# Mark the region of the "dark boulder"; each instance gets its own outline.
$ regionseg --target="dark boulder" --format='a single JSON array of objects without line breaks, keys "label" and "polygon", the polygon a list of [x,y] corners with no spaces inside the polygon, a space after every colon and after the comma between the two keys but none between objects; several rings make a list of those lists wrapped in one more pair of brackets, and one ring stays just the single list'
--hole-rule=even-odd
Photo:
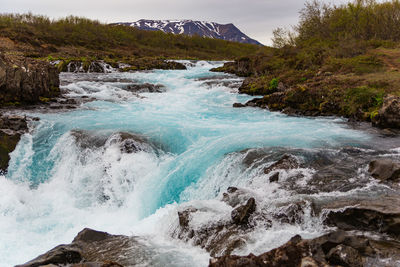
[{"label": "dark boulder", "polygon": [[256,205],[255,200],[254,198],[250,198],[246,203],[247,204],[238,207],[232,211],[231,216],[232,219],[235,224],[240,225],[247,224],[248,222],[248,220],[251,215],[256,209]]},{"label": "dark boulder", "polygon": [[247,106],[241,103],[234,103],[233,106],[235,108],[240,108],[245,107]]},{"label": "dark boulder", "polygon": [[247,200],[244,199],[248,199],[247,193],[242,189],[234,187],[229,187],[226,192],[223,193],[222,201],[224,202],[233,208],[237,206],[241,203],[243,203]]},{"label": "dark boulder", "polygon": [[37,267],[45,265],[55,266],[59,267],[63,266],[86,267],[114,267],[144,265],[150,261],[150,249],[140,242],[137,238],[120,235],[112,235],[107,233],[85,228],[76,236],[71,244],[58,246],[42,255],[18,267]]},{"label": "dark boulder", "polygon": [[[304,240],[299,236],[294,237],[284,245],[258,256],[251,254],[244,256],[227,255],[210,260],[209,267],[232,267],[241,266],[274,267],[285,267],[302,266],[313,267],[344,266],[353,267],[363,266],[372,259],[375,265],[367,265],[370,266],[394,266],[400,252],[400,243],[396,241],[386,241],[360,235],[351,232],[337,231],[317,238],[308,240]],[[385,259],[380,262],[380,258]],[[388,258],[390,262],[388,265]]]},{"label": "dark boulder", "polygon": [[252,266],[256,267],[260,266],[277,267],[285,267],[300,266],[302,261],[303,255],[306,254],[309,248],[307,243],[301,241],[301,236],[294,236],[289,242],[282,246],[269,252],[256,256],[254,254],[250,254],[247,256],[237,256],[233,255],[231,256],[227,255],[222,257],[210,260],[210,267],[222,267]]},{"label": "dark boulder", "polygon": [[53,264],[57,266],[62,265],[78,263],[82,261],[81,250],[75,246],[67,245],[60,245],[45,253],[41,255],[33,260],[21,265],[17,265],[16,267],[38,267],[46,265]]},{"label": "dark boulder", "polygon": [[330,250],[326,257],[330,263],[331,264],[343,266],[362,267],[363,267],[363,260],[361,254],[355,249],[349,246],[343,245],[342,244],[335,247]]},{"label": "dark boulder", "polygon": [[241,235],[239,227],[231,222],[227,221],[222,221],[214,222],[211,224],[205,224],[201,226],[191,223],[193,218],[192,213],[201,212],[205,210],[199,210],[193,207],[189,207],[186,209],[178,212],[179,226],[177,230],[171,236],[193,244],[202,248],[209,252],[212,256],[229,255],[234,250],[241,247],[245,244],[245,240]]},{"label": "dark boulder", "polygon": [[111,237],[113,236],[109,234],[108,233],[94,230],[89,228],[85,228],[80,232],[78,234],[74,239],[73,242],[75,243],[80,242],[91,243],[89,242],[101,241]]},{"label": "dark boulder", "polygon": [[14,151],[19,141],[20,141],[21,135],[28,131],[27,121],[26,117],[10,115],[4,115],[0,117],[0,172],[6,172],[7,170],[10,158],[9,154]]},{"label": "dark boulder", "polygon": [[110,135],[109,133],[98,133],[89,131],[81,130],[72,130],[71,135],[75,138],[76,142],[81,149],[98,149],[103,147],[107,144],[117,144],[120,148],[121,152],[130,154],[131,153],[136,153],[140,151],[153,151],[153,145],[148,142],[145,137],[138,135],[130,133],[124,132],[117,132]]},{"label": "dark boulder", "polygon": [[278,182],[279,180],[280,173],[279,172],[275,172],[274,174],[270,176],[269,180],[271,183],[274,182]]},{"label": "dark boulder", "polygon": [[400,128],[400,96],[391,95],[387,95],[384,99],[383,105],[378,114],[373,119],[373,124],[378,127],[383,128]]},{"label": "dark boulder", "polygon": [[294,224],[298,224],[303,223],[304,219],[304,209],[306,208],[307,204],[306,202],[300,202],[296,203],[290,203],[281,207],[275,212],[272,214],[274,219],[279,221],[281,223]]},{"label": "dark boulder", "polygon": [[158,84],[142,83],[144,84],[133,84],[129,85],[124,88],[125,90],[136,93],[158,93],[165,92],[165,86]]},{"label": "dark boulder", "polygon": [[368,171],[371,173],[371,176],[382,181],[391,180],[396,180],[400,178],[400,163],[395,162],[389,159],[380,159],[370,162]]},{"label": "dark boulder", "polygon": [[0,105],[16,105],[24,103],[34,103],[46,101],[49,98],[60,95],[58,70],[46,61],[16,56],[4,55],[0,53]]},{"label": "dark boulder", "polygon": [[[104,262],[88,262],[76,264],[71,265],[71,267],[124,267],[124,266],[116,262],[108,261]],[[52,267],[50,266],[45,266],[48,267]]]},{"label": "dark boulder", "polygon": [[387,212],[375,210],[371,208],[349,208],[342,210],[329,212],[326,218],[325,223],[331,226],[335,226],[340,229],[347,230],[355,230],[372,231],[378,233],[384,233],[398,239],[400,238],[400,213],[396,213],[390,212],[390,208]]},{"label": "dark boulder", "polygon": [[243,247],[246,243],[246,232],[249,228],[249,219],[256,210],[256,205],[254,197],[249,197],[246,191],[235,187],[229,187],[226,193],[223,194],[222,200],[235,209],[231,210],[231,216],[223,217],[219,220],[216,220],[211,223],[204,223],[199,225],[195,220],[197,216],[201,216],[202,212],[210,213],[215,212],[213,209],[203,208],[199,209],[192,207],[188,207],[182,211],[178,211],[178,218],[179,224],[176,230],[172,233],[172,237],[180,239],[186,242],[189,242],[206,250],[213,256],[229,255],[236,249]]},{"label": "dark boulder", "polygon": [[279,169],[287,170],[292,169],[299,168],[299,163],[295,156],[289,155],[284,155],[281,159],[276,162],[272,164],[268,167],[264,169],[264,173],[267,174],[268,174],[273,171]]},{"label": "dark boulder", "polygon": [[182,211],[178,212],[179,222],[180,227],[185,228],[185,229],[188,228],[190,220],[190,215],[195,212],[199,210],[195,208],[189,208]]}]

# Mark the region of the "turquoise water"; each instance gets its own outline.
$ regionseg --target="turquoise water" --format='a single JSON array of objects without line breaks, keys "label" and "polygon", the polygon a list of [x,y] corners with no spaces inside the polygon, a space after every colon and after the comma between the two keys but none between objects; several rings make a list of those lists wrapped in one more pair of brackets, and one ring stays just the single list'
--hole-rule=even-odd
[{"label": "turquoise water", "polygon": [[[206,194],[196,190],[197,185],[207,180],[211,172],[223,167],[223,163],[229,153],[257,147],[321,148],[350,146],[363,146],[371,138],[365,133],[348,128],[341,119],[292,117],[255,108],[233,109],[232,103],[249,101],[249,96],[237,94],[237,90],[220,84],[207,85],[203,82],[205,77],[240,83],[240,79],[229,75],[209,72],[210,68],[222,63],[198,62],[187,70],[165,71],[160,70],[140,73],[80,74],[81,78],[62,87],[71,97],[88,96],[98,100],[83,104],[79,109],[68,112],[28,114],[40,117],[40,121],[33,124],[31,133],[24,136],[13,155],[7,177],[0,177],[0,258],[4,260],[6,266],[23,262],[62,242],[70,242],[74,235],[85,226],[116,233],[131,234],[144,225],[140,223],[155,218],[172,204],[176,206],[191,200],[206,200],[214,197],[227,188],[222,176]],[[90,136],[110,136],[118,132],[128,132],[145,136],[155,149],[131,154],[123,153],[115,143],[107,142],[101,147],[81,148],[71,133],[76,130],[83,130]],[[165,93],[142,93],[139,97],[123,89],[124,85],[132,82],[162,84],[167,88]],[[61,78],[68,81],[71,75],[64,74]]]}]

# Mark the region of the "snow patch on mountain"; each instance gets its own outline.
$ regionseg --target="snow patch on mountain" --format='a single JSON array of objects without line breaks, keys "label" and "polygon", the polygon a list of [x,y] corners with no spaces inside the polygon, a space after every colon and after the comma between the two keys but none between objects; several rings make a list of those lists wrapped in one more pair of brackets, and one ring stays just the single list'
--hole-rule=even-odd
[{"label": "snow patch on mountain", "polygon": [[184,34],[192,36],[197,35],[204,37],[220,39],[237,42],[254,44],[261,45],[258,41],[252,39],[239,30],[237,27],[232,24],[221,24],[213,22],[204,21],[184,20],[147,20],[143,19],[135,22],[129,22],[125,23],[123,22],[115,24],[130,26],[138,28],[144,30],[150,30],[155,31],[159,30],[167,33],[180,34]]}]

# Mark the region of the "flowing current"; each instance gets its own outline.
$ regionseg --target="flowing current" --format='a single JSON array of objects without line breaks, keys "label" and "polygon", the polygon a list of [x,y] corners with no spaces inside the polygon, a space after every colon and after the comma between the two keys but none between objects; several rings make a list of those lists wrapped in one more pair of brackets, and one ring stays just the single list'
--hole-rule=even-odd
[{"label": "flowing current", "polygon": [[[232,103],[249,101],[249,96],[236,94],[241,79],[230,75],[210,72],[209,69],[222,64],[205,62],[187,63],[189,70],[158,70],[149,72],[94,74],[61,74],[62,89],[70,97],[93,100],[84,102],[77,110],[46,113],[32,112],[27,115],[39,117],[39,121],[31,122],[29,133],[25,134],[12,154],[8,174],[0,177],[0,266],[10,266],[23,263],[61,243],[70,243],[76,234],[86,227],[111,233],[138,236],[153,249],[151,261],[142,263],[157,266],[207,266],[210,255],[204,250],[172,236],[178,225],[177,211],[191,205],[204,210],[193,218],[193,224],[205,224],[229,217],[232,208],[219,200],[229,186],[237,186],[253,192],[257,196],[258,206],[270,207],[270,203],[289,200],[300,196],[271,182],[261,169],[271,163],[267,160],[246,166],[243,162],[250,149],[287,149],[318,152],[321,148],[335,155],[342,147],[365,147],[372,138],[368,133],[349,128],[341,119],[292,117],[255,108],[233,109]],[[260,227],[249,233],[246,246],[236,250],[234,254],[260,253],[281,245],[297,233],[308,239],[323,234],[324,228],[318,219],[310,218],[299,224],[275,225],[270,228]],[[163,93],[133,93],[127,89],[132,84],[162,84]],[[136,136],[135,153],[129,153],[129,147],[120,148],[126,134]],[[303,177],[295,182],[300,187],[306,184],[308,177],[313,174],[313,169],[296,169]],[[320,193],[323,198],[331,193]]]}]

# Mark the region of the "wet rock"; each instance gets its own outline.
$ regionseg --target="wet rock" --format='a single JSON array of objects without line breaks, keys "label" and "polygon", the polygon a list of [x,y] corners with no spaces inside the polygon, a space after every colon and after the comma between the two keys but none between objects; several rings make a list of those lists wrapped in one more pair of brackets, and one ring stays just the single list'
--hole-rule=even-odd
[{"label": "wet rock", "polygon": [[282,207],[278,208],[276,213],[273,214],[274,219],[278,220],[281,223],[294,224],[298,224],[303,223],[304,213],[304,209],[307,204],[308,203],[302,202],[298,202],[300,203],[291,203]]},{"label": "wet rock", "polygon": [[103,147],[107,144],[113,145],[117,143],[120,148],[121,152],[130,154],[131,153],[136,153],[140,151],[153,151],[153,146],[147,142],[147,141],[144,137],[130,133],[123,132],[119,132],[111,134],[103,133],[97,133],[89,131],[79,130],[72,130],[71,134],[75,139],[78,145],[83,149],[97,149]]},{"label": "wet rock", "polygon": [[264,169],[264,173],[267,174],[274,170],[281,169],[287,170],[292,169],[299,168],[299,163],[295,157],[291,155],[284,155],[281,159],[276,162],[272,164],[268,167]]},{"label": "wet rock", "polygon": [[240,108],[245,107],[247,106],[241,103],[234,103],[233,106],[235,108]]},{"label": "wet rock", "polygon": [[4,55],[0,53],[0,105],[4,104],[11,105],[19,105],[25,103],[31,104],[45,101],[50,98],[58,96],[60,94],[59,85],[60,83],[57,69],[53,66],[45,61],[11,55]]},{"label": "wet rock", "polygon": [[[293,237],[290,241],[280,247],[257,256],[250,254],[247,256],[242,256],[228,255],[216,258],[210,260],[209,267],[248,266],[283,267],[302,266],[327,266],[362,266],[371,259],[378,263],[381,257],[390,258],[394,259],[393,264],[399,257],[400,247],[400,243],[395,241],[386,241],[342,231],[337,231],[314,239],[305,240],[298,236]],[[385,260],[373,266],[387,266],[387,260]]]},{"label": "wet rock", "polygon": [[179,222],[180,227],[184,228],[188,228],[190,220],[190,215],[195,212],[198,211],[197,209],[192,207],[180,212],[178,212]]},{"label": "wet rock", "polygon": [[94,61],[92,62],[91,62],[87,71],[87,72],[92,73],[107,73],[112,72],[112,66],[102,61]]},{"label": "wet rock", "polygon": [[70,267],[124,267],[124,266],[116,262],[109,262],[105,261],[107,262],[88,262],[76,264],[75,264]]},{"label": "wet rock", "polygon": [[180,239],[202,248],[209,252],[213,256],[229,255],[236,249],[243,247],[246,243],[247,239],[245,233],[248,228],[248,218],[254,213],[256,206],[254,198],[249,198],[246,192],[241,189],[234,187],[230,187],[224,195],[222,200],[233,207],[238,206],[231,213],[231,217],[228,216],[212,222],[199,225],[196,221],[196,216],[202,216],[202,212],[211,213],[215,211],[204,208],[198,209],[193,207],[189,207],[184,210],[178,212],[179,227],[172,233],[172,237]]},{"label": "wet rock", "polygon": [[63,266],[88,267],[114,267],[129,266],[144,265],[149,262],[151,255],[151,250],[141,243],[137,238],[119,235],[112,235],[107,233],[85,228],[76,236],[71,244],[58,246],[48,252],[25,264],[18,267],[38,267],[43,265],[52,264],[59,267]]},{"label": "wet rock", "polygon": [[89,228],[85,228],[80,232],[78,234],[74,239],[73,242],[83,242],[88,243],[90,242],[101,241],[111,237],[113,235],[107,234],[109,233],[94,230]]},{"label": "wet rock", "polygon": [[378,114],[373,119],[373,124],[378,127],[383,128],[400,128],[400,96],[391,95],[387,95],[384,99],[383,105]]},{"label": "wet rock", "polygon": [[330,250],[326,257],[330,264],[338,265],[343,266],[361,267],[363,266],[363,262],[362,257],[359,252],[355,249],[351,247],[343,245],[338,245]]},{"label": "wet rock", "polygon": [[223,193],[222,201],[226,203],[230,206],[234,208],[235,207],[241,203],[245,202],[248,197],[247,192],[242,189],[241,189],[234,187],[229,187],[227,190],[227,192]]},{"label": "wet rock", "polygon": [[131,92],[138,93],[158,93],[165,92],[165,86],[159,84],[155,84],[145,83],[143,84],[132,84],[125,87],[124,89]]},{"label": "wet rock", "polygon": [[274,182],[278,182],[280,174],[279,172],[275,172],[274,174],[270,176],[269,180],[271,183]]},{"label": "wet rock", "polygon": [[19,141],[20,141],[21,135],[28,131],[27,121],[26,117],[11,115],[0,115],[0,173],[8,171],[7,170],[10,158],[9,154],[14,151]]},{"label": "wet rock", "polygon": [[252,266],[285,267],[300,266],[302,261],[303,255],[307,253],[308,248],[307,243],[301,242],[301,236],[296,236],[289,241],[289,242],[282,246],[269,252],[256,256],[254,254],[250,254],[247,256],[225,256],[215,259],[211,259],[209,266],[212,267],[217,267],[222,266],[226,267],[241,266]]},{"label": "wet rock", "polygon": [[387,212],[364,208],[348,208],[344,210],[335,211],[331,211],[327,216],[325,222],[329,225],[338,227],[339,229],[348,230],[355,230],[372,231],[378,233],[384,233],[398,239],[400,238],[400,213],[390,213],[390,210],[387,210]]},{"label": "wet rock", "polygon": [[26,263],[21,265],[17,265],[16,267],[38,267],[46,265],[53,264],[57,266],[61,265],[78,263],[82,261],[82,257],[80,249],[74,246],[68,245],[61,245],[56,247],[44,254]]},{"label": "wet rock", "polygon": [[256,209],[256,205],[255,200],[254,198],[250,198],[245,205],[240,206],[233,210],[231,214],[231,217],[234,223],[238,225],[240,225],[247,224],[249,218]]},{"label": "wet rock", "polygon": [[129,133],[122,132],[116,134],[117,138],[120,143],[120,145],[122,152],[130,154],[131,153],[136,153],[140,151],[147,151],[151,150],[151,146],[149,145],[144,137],[138,135],[134,135]]},{"label": "wet rock", "polygon": [[[192,207],[190,207],[182,211],[178,212],[179,224],[179,228],[172,235],[173,237],[178,238],[186,242],[191,242],[193,245],[198,246],[204,249],[214,256],[221,255],[228,255],[238,248],[242,247],[245,243],[245,239],[242,237],[241,232],[237,225],[235,225],[228,221],[220,221],[209,224],[205,224],[201,226],[193,226],[192,220],[193,220],[192,213],[202,212],[202,211]],[[193,225],[197,225],[195,221]]]},{"label": "wet rock", "polygon": [[370,162],[368,171],[371,173],[371,176],[382,181],[391,180],[396,180],[400,178],[400,163],[395,162],[389,159],[380,159]]},{"label": "wet rock", "polygon": [[152,58],[139,58],[129,62],[130,67],[126,67],[118,70],[124,72],[143,70],[161,69],[166,70],[185,70],[187,69],[185,65],[181,63],[173,61],[168,61],[160,59]]}]

